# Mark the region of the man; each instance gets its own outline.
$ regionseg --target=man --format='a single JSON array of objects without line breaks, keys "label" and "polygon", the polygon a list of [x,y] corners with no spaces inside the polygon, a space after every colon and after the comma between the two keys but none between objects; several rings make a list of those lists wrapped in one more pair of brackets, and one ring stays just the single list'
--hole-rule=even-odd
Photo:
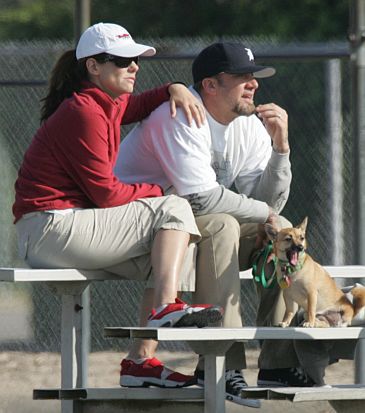
[{"label": "man", "polygon": [[[225,309],[223,325],[227,327],[241,327],[239,270],[249,268],[252,264],[250,255],[261,246],[257,224],[272,223],[279,219],[287,225],[291,224],[277,215],[283,208],[288,198],[291,179],[291,168],[289,159],[288,120],[286,111],[277,105],[272,103],[254,106],[254,96],[258,86],[258,79],[273,76],[276,69],[256,65],[251,50],[239,43],[215,43],[203,50],[193,62],[192,70],[194,83],[193,91],[202,101],[206,109],[207,122],[201,127],[189,126],[180,112],[174,119],[169,116],[168,105],[163,104],[133,130],[122,142],[115,172],[123,182],[151,182],[160,184],[166,193],[174,192],[190,201],[203,240],[198,244],[196,289],[193,299],[220,305]],[[260,371],[259,378],[263,384],[267,373],[271,383],[275,381],[276,373],[284,374],[287,384],[305,385],[307,378],[298,375],[296,370],[291,368],[299,365],[294,350],[290,354],[285,350],[274,359],[275,365],[271,366],[273,351],[266,351],[265,342],[259,360]],[[243,343],[237,343],[228,350],[226,360],[226,380],[227,398],[242,404],[244,400],[239,397],[241,389],[247,385],[240,371],[245,365]],[[278,286],[271,289],[258,288],[260,296],[258,325],[273,325],[282,319],[284,308]],[[198,380],[203,378],[203,366],[200,360],[196,373]],[[283,378],[277,377],[277,383]]]}]

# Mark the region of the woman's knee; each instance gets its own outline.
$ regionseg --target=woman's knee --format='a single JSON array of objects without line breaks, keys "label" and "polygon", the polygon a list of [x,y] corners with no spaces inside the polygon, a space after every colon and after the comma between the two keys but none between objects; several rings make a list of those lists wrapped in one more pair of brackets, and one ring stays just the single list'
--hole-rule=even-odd
[{"label": "woman's knee", "polygon": [[237,239],[238,241],[240,234],[240,226],[237,220],[233,216],[223,213],[218,214],[210,214],[203,216],[196,217],[196,221],[199,229],[203,237],[209,236],[213,235],[222,237],[226,236],[227,238],[232,240]]},{"label": "woman's knee", "polygon": [[164,210],[174,214],[174,212],[178,215],[180,210],[181,211],[182,211],[184,215],[187,214],[194,216],[193,215],[189,202],[187,200],[176,195],[169,195],[165,197],[164,198]]}]

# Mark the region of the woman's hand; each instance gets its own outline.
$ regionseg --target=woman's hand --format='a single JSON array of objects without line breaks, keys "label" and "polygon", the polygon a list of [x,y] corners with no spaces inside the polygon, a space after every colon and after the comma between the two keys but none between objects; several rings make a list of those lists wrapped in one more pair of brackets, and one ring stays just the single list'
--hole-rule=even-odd
[{"label": "woman's hand", "polygon": [[205,121],[205,109],[200,100],[199,100],[189,91],[187,87],[182,84],[174,83],[169,86],[168,91],[170,95],[170,108],[171,116],[174,117],[176,116],[176,108],[179,107],[183,110],[187,119],[189,125],[191,126],[193,119],[199,128]]}]

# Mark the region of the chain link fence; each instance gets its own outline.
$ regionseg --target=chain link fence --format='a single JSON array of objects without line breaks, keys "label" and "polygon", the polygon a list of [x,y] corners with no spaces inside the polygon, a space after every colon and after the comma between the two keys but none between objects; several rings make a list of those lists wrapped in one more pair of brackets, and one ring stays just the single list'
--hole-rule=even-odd
[{"label": "chain link fence", "polygon": [[[353,177],[353,140],[350,108],[349,75],[350,77],[349,58],[344,44],[306,45],[299,44],[281,45],[267,39],[248,39],[234,38],[252,47],[260,63],[276,66],[277,74],[273,78],[260,80],[256,103],[274,102],[286,109],[289,115],[289,126],[293,172],[291,195],[283,214],[294,224],[298,224],[305,216],[309,217],[308,237],[310,253],[322,264],[353,264]],[[17,257],[16,244],[11,211],[14,195],[13,185],[23,154],[39,124],[40,100],[46,93],[46,80],[55,61],[62,52],[73,47],[69,42],[1,43],[0,68],[0,169],[1,173],[0,226],[2,234],[0,248],[0,266],[22,266]],[[0,284],[0,348],[15,350],[42,351],[60,351],[60,300],[43,286],[24,286]],[[120,342],[103,339],[103,326],[124,326],[137,325],[137,316],[143,285],[133,281],[113,282],[91,284],[91,351],[122,348]],[[158,51],[157,58],[143,59],[138,76],[137,92],[173,80],[191,83],[191,65],[193,56],[204,47],[217,39],[144,39],[139,41],[155,45]],[[241,285],[242,311],[246,325],[254,325],[256,298],[254,285],[246,281]],[[171,350],[182,349],[181,345],[170,343],[162,346]],[[130,129],[122,127],[122,136]]]}]

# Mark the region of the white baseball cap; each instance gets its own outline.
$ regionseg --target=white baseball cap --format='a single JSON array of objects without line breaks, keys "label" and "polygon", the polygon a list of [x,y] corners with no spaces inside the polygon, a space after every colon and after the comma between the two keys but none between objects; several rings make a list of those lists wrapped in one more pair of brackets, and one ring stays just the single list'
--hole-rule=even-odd
[{"label": "white baseball cap", "polygon": [[99,23],[87,28],[80,38],[76,50],[76,56],[77,60],[90,56],[102,53],[108,53],[117,56],[124,57],[147,56],[153,56],[156,52],[155,48],[148,46],[136,43],[126,29],[116,24],[106,23]]}]

